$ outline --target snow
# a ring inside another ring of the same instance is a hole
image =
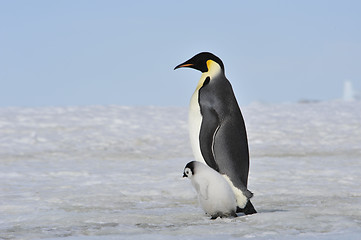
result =
[[[193,159],[188,138],[186,108],[166,107],[137,107],[103,106],[31,108],[0,108],[0,239],[55,239],[74,240],[123,239],[285,239],[361,239],[361,102],[332,101],[306,104],[252,104],[242,108],[248,131],[251,159],[249,188],[254,194],[252,201],[259,213],[251,216],[240,216],[234,219],[224,219],[210,220],[198,205],[196,195],[189,181],[181,177],[185,164]]]

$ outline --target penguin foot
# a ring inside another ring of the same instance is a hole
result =
[[[257,213],[257,212],[254,207],[252,203],[249,200],[244,208],[241,208],[237,207],[237,213],[240,213],[241,212],[245,214],[245,215],[249,215]]]
[[[215,216],[211,216],[210,220],[214,220],[218,218],[220,216],[216,215],[213,215]]]

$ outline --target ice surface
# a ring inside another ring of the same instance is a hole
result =
[[[248,131],[251,156],[249,187],[255,195],[252,201],[259,213],[254,215],[228,219],[209,220],[198,205],[195,193],[188,180],[182,178],[182,172],[186,163],[192,160],[187,129],[187,108],[179,108],[100,106],[55,108],[0,108],[0,239],[65,239],[69,240],[128,239],[353,239],[361,239],[361,102],[334,102],[307,104],[254,104],[242,108]]]

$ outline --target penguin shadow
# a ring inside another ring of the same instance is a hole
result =
[[[253,214],[249,214],[249,215],[242,213],[237,213],[237,217],[250,216],[262,214],[267,213],[275,213],[284,212],[288,212],[288,210],[282,209],[257,209],[257,213]]]
[[[259,212],[257,213],[271,213],[284,212],[288,212],[288,210],[282,209],[262,209],[257,211]]]
[[[261,209],[256,212],[258,213],[251,214],[247,214],[240,212],[233,216],[221,216],[215,215],[217,216],[212,216],[211,215],[210,220],[223,219],[235,219],[244,217],[249,216],[256,216],[260,214],[271,213],[277,213],[284,212],[288,212],[288,210],[282,209]],[[207,218],[208,217],[210,216],[206,214]]]
[[[241,212],[237,213],[236,212],[237,216],[228,217],[231,218],[240,218],[244,217],[255,216],[266,213],[275,213],[288,212],[288,210],[282,209],[261,209],[257,210],[257,213],[251,214],[245,214]],[[211,220],[213,220],[216,218],[211,218]]]
[[[251,214],[247,214],[240,212],[233,216],[220,216],[216,215],[214,216],[210,216],[210,218],[209,219],[213,221],[213,220],[220,219],[235,219],[244,217],[249,216],[256,216],[260,214],[273,213],[288,212],[288,210],[282,209],[261,209],[256,212],[258,213]],[[205,216],[209,217],[209,215],[205,214]]]

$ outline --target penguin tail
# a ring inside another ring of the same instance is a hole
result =
[[[245,215],[249,215],[257,213],[257,212],[254,207],[250,200],[249,199],[245,207],[243,208],[241,208],[237,207],[237,213],[240,213],[241,212],[245,214]]]

